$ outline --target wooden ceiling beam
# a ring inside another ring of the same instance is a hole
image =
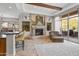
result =
[[[69,16],[71,16],[79,13],[78,12],[77,10],[73,11],[68,13],[63,15],[62,14],[62,18],[68,17],[68,15],[69,13]]]
[[[58,10],[62,10],[62,8],[60,7],[50,5],[42,3],[26,3],[28,4],[38,6],[46,8]]]

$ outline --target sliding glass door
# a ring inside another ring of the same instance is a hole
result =
[[[79,28],[78,24],[79,18],[78,20],[78,15],[74,15],[70,16],[67,17],[63,18],[62,17],[61,26],[62,24],[61,30],[62,28],[62,34],[66,40],[72,41],[75,42],[79,42],[78,37],[78,29],[79,31],[78,26]]]
[[[73,16],[69,18],[69,40],[75,42],[79,41],[78,40],[78,16]]]
[[[68,26],[67,17],[63,18],[62,17],[61,26],[62,35],[63,35],[65,39],[67,39],[68,33]]]

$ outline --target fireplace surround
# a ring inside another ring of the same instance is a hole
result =
[[[46,32],[45,27],[46,26],[32,26],[32,35],[35,36],[45,35],[45,30]]]

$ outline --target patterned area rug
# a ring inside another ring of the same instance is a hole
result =
[[[27,39],[29,40],[26,39],[25,42],[25,46],[24,51],[20,48],[21,49],[16,49],[16,55],[21,56],[38,56],[37,52],[35,48],[35,45],[45,44],[52,43],[50,39],[48,38],[50,37],[44,36],[46,37],[42,36],[37,36],[39,37],[32,37],[32,40]]]

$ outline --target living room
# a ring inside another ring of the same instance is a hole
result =
[[[78,21],[79,14],[79,10],[78,8],[79,4],[75,3],[10,3],[12,4],[8,3],[4,3],[0,4],[0,9],[1,7],[0,14],[1,12],[0,19],[0,39],[1,45],[0,47],[2,48],[0,52],[0,55],[5,56],[9,55],[10,56],[14,56],[12,55],[19,56],[71,56],[75,55],[78,56],[79,54],[78,49],[79,51],[79,25],[78,27],[79,23],[79,19]]]

